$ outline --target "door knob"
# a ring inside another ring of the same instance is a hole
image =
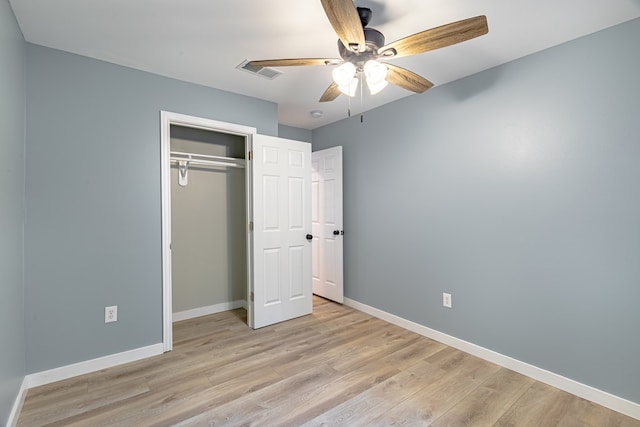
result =
[[[313,235],[309,234],[307,234],[306,237],[307,240],[310,241],[313,239]]]
[[[333,233],[333,235],[340,235],[340,231],[338,230],[334,230]]]

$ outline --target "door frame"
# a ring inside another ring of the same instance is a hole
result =
[[[245,158],[249,159],[249,152],[251,151],[253,135],[257,133],[257,128],[246,126],[161,110],[161,157],[161,218],[162,240],[162,314],[163,336],[163,352],[172,351],[173,345],[172,320],[172,285],[171,246],[171,190],[170,145],[171,138],[170,131],[171,125],[175,125],[204,130],[241,136],[245,137]],[[251,167],[247,161],[245,172],[246,223],[247,255],[247,299],[252,285],[251,257],[252,247],[248,225],[252,217],[251,192]]]

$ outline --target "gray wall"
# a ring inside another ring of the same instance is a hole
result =
[[[282,138],[290,139],[295,140],[306,142],[312,142],[312,131],[310,130],[293,127],[280,124],[278,127],[278,136]]]
[[[25,345],[23,283],[23,245],[25,149],[25,57],[26,45],[16,22],[8,1],[2,0],[0,4],[0,348],[0,425],[4,425],[9,415],[25,374]]]
[[[365,113],[363,125],[358,116],[313,131],[314,150],[337,145],[344,146],[345,250],[345,295],[361,302],[619,396],[640,403],[640,342],[638,338],[640,289],[640,85],[637,78],[640,67],[640,20],[635,20]],[[452,293],[453,309],[444,309],[441,304],[443,291]]]
[[[226,167],[205,167],[193,165],[188,170],[188,185],[183,187],[178,184],[178,165],[171,165],[172,279],[173,313],[246,299],[247,280],[246,223],[246,204],[245,169]],[[171,151],[177,151],[237,158],[245,158],[245,138],[241,136],[172,126],[171,133]]]
[[[260,133],[277,136],[277,105],[265,101],[186,83],[43,47],[27,45],[27,151],[25,264],[27,360],[27,372],[31,373],[158,343],[162,341],[160,169],[160,109],[256,127]],[[104,306],[118,305],[118,322],[104,325]]]

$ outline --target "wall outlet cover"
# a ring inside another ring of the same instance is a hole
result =
[[[450,293],[443,293],[443,306],[447,308],[452,308],[452,297]]]
[[[105,323],[117,322],[117,306],[107,306],[109,307],[105,307]]]

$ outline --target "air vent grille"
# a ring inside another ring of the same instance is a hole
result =
[[[236,67],[236,68],[250,73],[256,75],[272,80],[274,79],[283,73],[271,68],[255,66],[249,65],[249,60],[245,60]]]

